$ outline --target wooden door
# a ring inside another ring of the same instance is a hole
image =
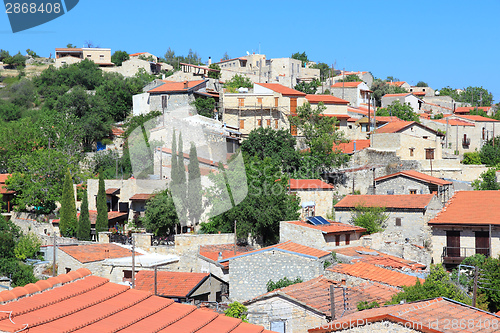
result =
[[[447,257],[460,257],[460,232],[458,231],[446,231],[447,243]]]
[[[475,233],[475,242],[476,254],[482,254],[486,256],[489,256],[489,232],[487,231],[478,231],[476,232]]]
[[[292,115],[296,115],[297,103],[297,98],[290,98],[290,114]]]

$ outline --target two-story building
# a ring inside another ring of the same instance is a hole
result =
[[[329,87],[332,95],[338,98],[340,98],[349,102],[351,106],[358,107],[364,104],[368,104],[370,102],[369,100],[371,91],[366,83],[361,81],[362,82],[337,82]]]
[[[111,49],[107,48],[55,48],[55,67],[59,68],[64,65],[69,65],[80,62],[86,59],[90,60],[97,64],[101,67],[111,67],[115,65],[111,61]]]

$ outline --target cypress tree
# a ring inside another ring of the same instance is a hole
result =
[[[182,226],[187,224],[187,192],[186,175],[184,162],[183,147],[182,133],[179,133],[179,138],[177,156],[177,178],[176,185],[177,189],[176,193],[179,199],[180,207],[178,208],[176,207],[178,214],[179,221],[180,221]]]
[[[76,235],[77,227],[77,216],[75,199],[74,195],[73,182],[70,173],[68,169],[65,175],[63,186],[60,214],[60,220],[59,227],[61,235],[71,237]]]
[[[171,150],[171,171],[170,176],[171,182],[175,183],[176,176],[178,163],[177,158],[177,152],[176,154],[177,147],[175,133],[175,129],[173,129],[172,147]]]
[[[192,141],[189,155],[188,176],[188,187],[187,200],[188,206],[189,218],[193,226],[197,225],[200,219],[201,215],[203,211],[202,200],[202,193],[201,176],[197,154],[197,149]]]
[[[85,190],[81,206],[79,219],[77,236],[79,240],[91,240],[91,222],[89,216],[87,190]]]
[[[106,199],[105,186],[103,173],[102,168],[99,173],[99,181],[97,199],[97,217],[95,226],[96,232],[98,238],[98,232],[107,231],[108,229],[108,213]]]

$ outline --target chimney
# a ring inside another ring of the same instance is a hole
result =
[[[211,57],[209,57],[208,60],[208,66],[210,66],[212,62]]]
[[[186,81],[188,80],[184,81],[184,89],[188,89],[188,81]]]
[[[354,140],[353,143],[353,152],[356,152],[356,140]]]
[[[219,252],[218,256],[218,260],[222,260],[223,259],[222,254],[222,252]]]

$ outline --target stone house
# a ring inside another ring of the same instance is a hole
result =
[[[209,273],[216,276],[225,282],[229,282],[229,261],[219,262],[223,259],[226,259],[246,253],[255,250],[255,248],[248,246],[242,246],[238,245],[236,246],[234,244],[205,245],[199,245],[198,262],[198,266],[200,267],[200,271],[204,273]]]
[[[428,227],[427,222],[435,216],[442,208],[442,203],[435,194],[409,194],[405,195],[348,195],[335,205],[335,217],[340,222],[351,223],[353,212],[358,206],[367,207],[385,207],[385,211],[388,215],[383,233],[391,236],[394,240],[398,239],[413,243],[420,244],[430,240],[430,231]]]
[[[433,249],[432,256],[434,263],[443,263],[449,267],[453,267],[460,263],[464,258],[478,253],[493,257],[498,257],[500,253],[500,217],[498,209],[500,202],[500,191],[459,191],[454,194],[445,207],[436,217],[429,221],[429,225],[432,229],[432,239]]]
[[[345,246],[351,246],[360,244],[361,237],[366,231],[366,229],[349,224],[330,221],[328,225],[314,225],[305,221],[280,221],[280,242],[292,241],[299,244],[329,251]]]
[[[423,101],[412,93],[400,93],[396,94],[387,94],[381,97],[381,105],[383,109],[390,105],[396,100],[403,104],[408,104],[412,107],[413,111],[419,113],[422,108]]]
[[[362,301],[373,302],[383,304],[391,299],[392,295],[398,292],[396,288],[385,286],[378,283],[367,283],[354,287],[344,286],[340,283],[321,276],[302,283],[296,284],[264,294],[244,303],[249,312],[248,319],[250,323],[259,325],[277,332],[307,332],[308,328],[316,326],[325,325],[334,318],[339,318],[357,311],[357,304]],[[333,297],[334,305],[332,314],[331,294],[329,290],[333,287],[334,293]]]
[[[479,106],[481,107],[473,106],[461,106],[459,107],[455,107],[453,111],[454,114],[457,115],[470,115],[470,111],[472,111],[476,109],[486,112],[487,115],[492,115],[492,107],[485,107]]]
[[[309,329],[308,333],[327,333],[332,332],[355,333],[394,332],[394,333],[433,332],[439,333],[450,332],[457,332],[464,331],[463,326],[456,329],[450,329],[452,323],[465,323],[467,318],[474,318],[473,323],[480,323],[477,331],[488,333],[498,332],[497,326],[490,325],[486,326],[481,323],[498,323],[500,317],[496,314],[492,313],[449,299],[442,297],[432,299],[387,306],[356,312],[343,317],[324,325]]]
[[[111,49],[107,48],[55,48],[55,67],[59,68],[64,65],[69,65],[80,62],[85,59],[90,60],[97,64],[101,67],[112,67],[115,65],[111,61]]]
[[[331,85],[338,81],[343,79],[347,76],[351,75],[355,75],[359,77],[362,81],[366,83],[368,87],[371,87],[373,83],[374,79],[373,75],[370,72],[366,71],[344,71],[340,70],[337,76],[331,77],[326,79],[326,83],[327,85]]]
[[[173,299],[177,302],[187,302],[193,300],[196,302],[204,301],[213,302],[221,302],[223,294],[227,297],[228,284],[211,274],[207,273],[180,272],[162,271],[158,271],[155,278],[155,272],[142,270],[136,274],[135,288],[139,290],[149,291],[155,295]],[[155,279],[157,285],[155,290]]]
[[[229,297],[234,300],[239,301],[248,300],[267,292],[266,285],[270,279],[275,282],[285,277],[292,279],[300,277],[304,282],[324,274],[324,261],[332,260],[331,253],[288,241],[281,243],[227,258],[218,260],[219,264],[229,261]]]
[[[375,134],[370,135],[370,149],[381,152],[393,152],[402,160],[417,160],[421,161],[430,160],[442,160],[442,150],[441,139],[437,139],[433,140],[429,138],[425,138],[403,133],[379,133],[379,129],[377,129]],[[393,126],[388,123],[383,131],[389,130]]]
[[[133,115],[147,114],[152,111],[160,111],[164,113],[169,111],[173,111],[182,107],[188,107],[195,99],[194,92],[206,90],[207,79],[202,80],[178,82],[173,82],[165,80],[156,80],[154,87],[146,86],[147,91],[141,94],[135,95],[133,97]]]
[[[386,83],[390,86],[396,86],[404,89],[408,91],[410,91],[411,85],[404,81],[396,81],[392,82],[393,81]]]
[[[408,91],[420,97],[430,97],[435,96],[435,90],[430,87],[423,87],[411,86],[408,90],[407,88]]]
[[[353,139],[353,140],[346,143],[334,144],[333,149],[334,150],[339,150],[343,153],[345,154],[352,155],[357,152],[370,147],[370,140],[368,139]]]
[[[229,93],[223,93],[221,99],[223,111],[222,118],[222,122],[233,127],[237,127],[243,136],[247,135],[254,129],[261,127],[270,127],[276,129],[290,129],[288,117],[296,113],[297,107],[301,106],[307,102],[305,93],[292,89],[276,83],[255,83],[253,91],[249,92]],[[296,130],[292,130],[292,135],[296,135]]]
[[[333,186],[318,179],[289,179],[289,188],[290,194],[300,198],[300,202],[302,203],[301,218],[317,215],[320,216],[325,216],[330,213],[331,215],[334,190]]]
[[[374,183],[375,187],[372,194],[394,194],[398,195],[409,194],[430,194],[435,193],[444,204],[454,193],[452,182],[448,181],[421,173],[414,170],[407,170],[375,178]]]
[[[370,90],[368,86],[365,82],[337,82],[329,87],[332,95],[338,98],[349,101],[350,106],[358,107],[364,104],[369,104],[369,98]]]
[[[129,54],[129,58],[132,59],[136,59],[134,58],[141,59],[139,58],[151,59],[151,61],[157,63],[158,61],[158,57],[148,52],[141,52],[137,53]]]
[[[111,67],[103,69],[107,72],[111,72],[118,73],[126,77],[134,77],[138,73],[140,69],[143,69],[146,73],[154,75],[158,75],[163,68],[170,65],[147,61],[137,58],[132,58],[123,62],[120,66]]]

